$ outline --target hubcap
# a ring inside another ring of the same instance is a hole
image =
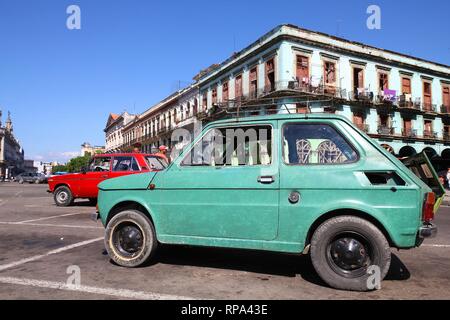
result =
[[[59,202],[65,202],[67,200],[68,196],[67,192],[63,191],[61,192],[59,192],[57,197]]]
[[[350,234],[346,235],[339,235],[332,240],[328,247],[328,260],[331,267],[340,274],[347,277],[358,277],[365,273],[366,268],[370,266],[372,259],[369,243],[363,236],[356,234]]]
[[[142,232],[140,228],[136,225],[131,223],[126,223],[128,224],[119,225],[116,229],[114,236],[114,245],[118,251],[122,254],[127,257],[133,257],[142,251],[144,241],[144,237]]]

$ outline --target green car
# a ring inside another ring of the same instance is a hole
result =
[[[444,192],[433,169],[424,154],[409,163],[412,171],[344,117],[327,114],[282,114],[222,120],[208,124],[203,130],[164,171],[132,175],[105,181],[99,185],[98,216],[106,228],[105,245],[111,259],[120,266],[139,267],[151,258],[160,243],[262,250],[302,254],[310,254],[313,265],[319,276],[333,288],[362,291],[374,289],[376,280],[381,281],[387,274],[391,259],[390,248],[407,249],[420,246],[424,238],[434,237],[438,231],[432,221]]]

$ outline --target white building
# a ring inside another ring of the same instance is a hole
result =
[[[129,123],[133,121],[137,117],[134,115],[132,115],[125,111],[120,115],[111,113],[108,118],[105,130],[104,128],[106,141],[105,152],[109,153],[118,152],[120,151],[123,143],[123,135],[122,131],[124,127]]]

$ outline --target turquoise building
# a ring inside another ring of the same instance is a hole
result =
[[[140,115],[133,121],[123,128],[124,150],[139,142],[142,146],[143,151],[150,151],[162,143],[174,147],[176,143],[172,136],[174,130],[180,128],[193,132],[199,123],[225,117],[238,115],[257,115],[271,113],[286,113],[328,112],[344,115],[396,156],[405,157],[424,151],[438,164],[444,167],[450,159],[450,66],[355,42],[290,25],[280,25],[222,63],[213,65],[196,75],[191,85],[176,92]]]

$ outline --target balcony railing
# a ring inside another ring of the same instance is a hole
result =
[[[402,134],[404,137],[411,138],[416,138],[417,136],[417,130],[411,129],[404,129],[402,130]]]
[[[426,112],[430,112],[434,113],[438,111],[437,105],[430,103],[425,103],[425,101],[422,105],[422,111]]]
[[[411,109],[420,110],[420,100],[418,103],[414,103],[412,99],[413,98],[408,97],[405,95],[400,95],[397,100],[398,107],[401,108]]]
[[[393,127],[381,125],[379,125],[377,130],[378,134],[383,135],[392,135],[393,133]]]
[[[436,133],[438,132],[434,132],[429,130],[424,130],[423,135],[424,138],[431,139],[437,139],[438,134]]]
[[[443,140],[448,141],[450,141],[450,133],[448,132],[443,132]]]
[[[374,98],[374,96],[373,92],[372,92],[367,89],[363,89],[365,90],[351,91],[348,93],[349,100],[354,101],[369,102],[373,102]]]

